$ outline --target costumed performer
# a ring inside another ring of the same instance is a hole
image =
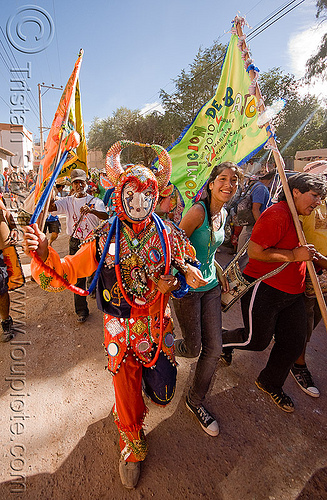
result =
[[[107,154],[106,162],[107,176],[115,187],[113,201],[116,215],[93,232],[75,255],[67,256],[60,261],[58,254],[48,245],[45,237],[35,225],[26,228],[25,251],[35,250],[45,263],[73,283],[81,276],[91,275],[97,269],[102,255],[106,257],[97,283],[97,305],[104,314],[104,344],[108,357],[108,368],[114,376],[115,401],[113,415],[120,434],[121,457],[119,464],[120,477],[125,488],[136,487],[140,473],[140,462],[146,458],[147,446],[143,429],[143,421],[147,410],[142,395],[142,377],[146,394],[157,404],[164,406],[171,401],[175,390],[176,374],[173,330],[168,303],[169,292],[175,290],[176,295],[181,295],[189,289],[186,283],[195,280],[201,285],[206,284],[198,268],[194,249],[182,231],[170,221],[163,222],[154,212],[159,192],[167,186],[171,172],[171,160],[166,150],[157,145],[144,145],[127,141],[120,141],[112,146]],[[130,166],[124,172],[120,163],[120,153],[123,148],[133,144],[153,148],[158,155],[159,165],[156,177],[151,170],[141,165]],[[31,266],[33,276],[44,290],[59,289],[62,284],[50,275],[34,257]],[[177,277],[170,274],[171,264],[178,272]]]

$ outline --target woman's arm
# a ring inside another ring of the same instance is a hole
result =
[[[198,228],[202,225],[205,218],[205,212],[203,206],[199,204],[196,204],[191,207],[185,215],[180,223],[179,227],[184,230],[187,236],[190,237],[194,231],[194,230]]]
[[[259,261],[272,262],[284,262],[307,261],[311,261],[315,257],[316,251],[313,245],[308,244],[303,246],[297,247],[291,250],[275,248],[276,247],[265,248],[258,244],[250,240],[247,252],[248,252],[249,258],[254,259]]]

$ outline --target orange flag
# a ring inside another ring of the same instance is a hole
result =
[[[73,71],[67,83],[61,98],[45,145],[43,157],[41,160],[38,172],[35,188],[35,197],[34,201],[36,204],[49,180],[60,156],[59,148],[64,147],[64,139],[71,131],[67,126],[72,105],[75,106],[75,95],[77,83],[83,55],[83,51],[81,50]]]

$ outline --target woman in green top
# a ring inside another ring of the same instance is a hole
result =
[[[176,355],[191,358],[196,357],[200,354],[197,364],[194,379],[186,400],[186,406],[197,418],[201,426],[208,435],[215,436],[219,435],[219,429],[216,419],[204,408],[203,403],[220,356],[222,347],[221,296],[221,285],[225,291],[227,284],[220,271],[218,281],[214,262],[216,250],[224,241],[224,226],[227,213],[224,206],[236,192],[241,174],[237,166],[231,162],[225,162],[214,167],[206,185],[206,198],[192,206],[183,218],[180,224],[196,250],[197,259],[201,262],[201,273],[207,284],[196,289],[197,277],[193,277],[194,287],[182,298],[173,300],[175,310],[184,339],[175,340]]]

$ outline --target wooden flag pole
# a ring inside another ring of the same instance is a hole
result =
[[[307,244],[298,215],[285,173],[285,163],[278,149],[276,141],[272,132],[271,131],[267,141],[271,146],[272,151],[277,168],[280,177],[287,202],[292,215],[297,234],[301,245],[305,245]],[[314,266],[312,261],[307,261],[306,263],[316,296],[318,303],[326,329],[327,329],[327,308],[315,270]],[[240,19],[236,17],[235,24],[237,35],[242,38],[242,51],[247,55],[246,59],[250,59],[250,54],[245,41]],[[259,111],[261,112],[265,110],[265,106],[258,83],[256,81],[256,93],[255,95],[259,104]],[[252,83],[255,78],[255,71],[250,69],[249,74]],[[264,125],[269,135],[269,133],[266,127],[270,127],[269,122]]]

